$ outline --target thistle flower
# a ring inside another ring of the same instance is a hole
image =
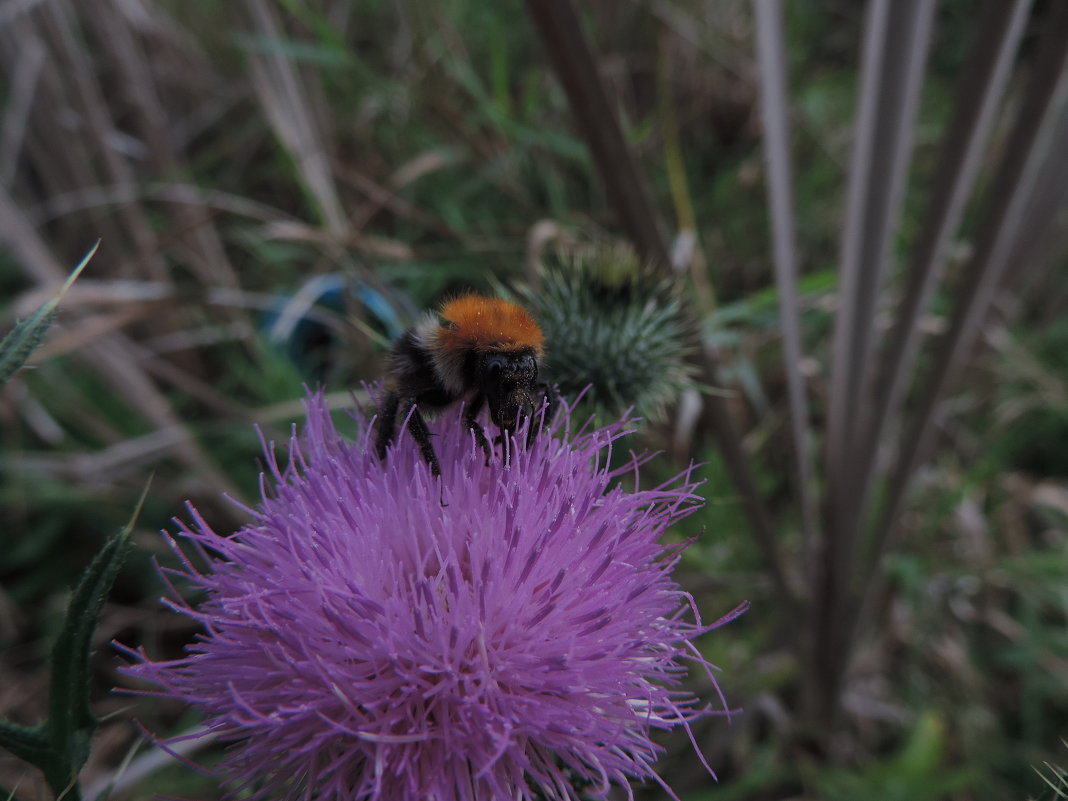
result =
[[[519,290],[543,330],[549,355],[544,375],[568,397],[583,397],[592,410],[611,419],[630,407],[643,418],[662,419],[665,408],[684,388],[692,385],[692,370],[685,361],[691,349],[686,340],[687,325],[681,303],[673,294],[669,282],[656,277],[628,244],[559,244],[554,255],[539,265],[538,287]]]
[[[355,412],[361,431],[355,443],[342,440],[320,396],[310,397],[303,436],[294,435],[284,464],[267,448],[269,485],[251,523],[232,536],[220,536],[191,508],[192,525],[181,525],[180,536],[193,545],[209,566],[202,570],[183,557],[181,568],[167,571],[191,586],[181,593],[173,587],[169,605],[203,624],[205,631],[177,661],[154,661],[142,650],[121,649],[132,659],[123,672],[155,685],[150,694],[179,699],[201,710],[209,730],[232,744],[222,766],[232,791],[253,797],[467,801],[506,799],[577,799],[579,790],[599,796],[635,777],[663,782],[652,766],[662,748],[649,739],[651,730],[675,728],[711,711],[680,685],[689,662],[711,671],[691,641],[737,614],[703,626],[691,599],[669,577],[681,550],[657,543],[667,525],[694,510],[699,499],[688,473],[673,485],[628,492],[607,467],[611,445],[625,433],[625,423],[570,436],[558,421],[529,448],[510,440],[510,458],[489,463],[457,415],[443,415],[433,426],[443,476],[433,479],[410,435],[399,438],[383,464],[373,454],[366,417]]]

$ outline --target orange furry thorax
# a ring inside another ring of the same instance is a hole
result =
[[[504,351],[530,347],[540,356],[543,348],[544,337],[541,330],[529,313],[516,304],[501,299],[469,294],[445,302],[440,309],[440,315],[446,322],[439,333],[441,344],[447,349],[500,350]]]

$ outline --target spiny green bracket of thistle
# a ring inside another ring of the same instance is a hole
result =
[[[1068,797],[1068,770],[1060,765],[1045,762],[1043,769],[1035,767],[1033,768],[1045,785],[1044,792],[1037,797],[1036,801],[1057,801]],[[1068,748],[1068,740],[1061,740]]]
[[[98,240],[73,271],[55,296],[40,307],[26,319],[18,322],[14,327],[0,342],[0,385],[4,384],[27,360],[33,352],[40,344],[45,334],[55,320],[60,300],[95,254],[100,244]]]
[[[611,420],[630,407],[642,419],[661,421],[669,404],[694,380],[686,359],[691,349],[686,335],[690,326],[670,282],[656,276],[628,244],[613,242],[557,247],[556,252],[538,265],[538,287],[522,287],[519,292],[545,332],[547,357],[545,379],[558,386],[563,395],[574,400],[589,387],[583,398],[583,406]]]

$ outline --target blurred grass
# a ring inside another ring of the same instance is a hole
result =
[[[166,559],[156,535],[190,498],[222,530],[242,523],[242,512],[218,496],[223,488],[246,500],[257,496],[258,421],[271,439],[285,438],[290,418],[263,415],[302,396],[302,382],[344,391],[380,375],[389,325],[369,298],[380,298],[404,325],[448,291],[527,278],[528,233],[542,218],[587,231],[614,230],[613,213],[520,2],[244,2],[231,4],[49,0],[0,15],[0,169],[0,240],[0,291],[4,328],[60,279],[50,265],[74,263],[98,236],[104,241],[91,267],[65,300],[48,356],[0,393],[0,712],[31,723],[40,708],[40,675],[68,587],[105,538],[125,521],[149,470],[157,476],[99,637],[176,650],[192,633],[157,608],[158,589],[146,553]],[[846,701],[851,738],[832,755],[812,752],[798,701],[802,667],[781,640],[796,611],[778,607],[706,422],[694,431],[688,456],[704,463],[708,504],[678,531],[698,539],[683,561],[683,578],[710,619],[746,596],[754,609],[713,642],[727,697],[746,713],[699,727],[699,741],[722,778],[715,787],[686,754],[684,737],[670,743],[662,771],[685,799],[1023,798],[1043,791],[1030,766],[1057,761],[1068,715],[1065,595],[1068,458],[1063,447],[1067,405],[1063,269],[1038,279],[987,330],[988,348],[949,403],[948,447],[923,470],[904,520],[911,547],[888,564],[895,583],[885,628],[865,641]],[[705,339],[719,347],[748,449],[762,455],[758,482],[771,502],[788,556],[798,562],[775,293],[772,289],[749,6],[742,1],[627,3],[594,0],[582,6],[584,22],[657,208],[693,219],[716,309],[704,322]],[[847,170],[863,16],[858,3],[797,1],[786,4],[804,335],[812,392],[825,395],[843,186]],[[942,1],[897,251],[913,241],[977,1]],[[90,781],[112,772],[137,737],[130,700],[113,698],[115,659],[100,647],[94,689],[108,721],[87,770]],[[271,341],[270,325],[312,277],[339,275],[347,291],[315,306],[316,321],[283,343]],[[215,796],[211,780],[169,766],[124,797]],[[173,734],[194,724],[179,710],[138,708],[136,712],[152,730]],[[47,798],[35,777],[0,757],[0,786],[21,783],[18,798]],[[670,423],[648,429],[644,445],[670,451]],[[950,297],[942,296],[924,325],[943,327]],[[977,215],[971,213],[956,248],[966,252]],[[677,472],[665,457],[653,471]]]

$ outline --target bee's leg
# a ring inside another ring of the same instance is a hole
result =
[[[411,410],[408,419],[408,429],[418,444],[424,459],[430,467],[432,475],[440,476],[441,472],[439,463],[431,442],[431,433],[424,419],[415,405],[415,397],[405,398],[403,404],[405,413]]]
[[[485,395],[479,392],[466,407],[464,415],[464,423],[474,434],[477,443],[483,451],[485,455],[485,463],[488,467],[491,457],[491,447],[483,429],[477,420],[478,415],[485,402]]]
[[[556,396],[552,389],[544,382],[538,382],[537,387],[542,394],[538,404],[533,409],[533,417],[528,428],[527,437],[527,448],[531,446],[537,433],[551,421],[556,409]]]
[[[395,430],[397,414],[400,403],[400,395],[395,392],[391,392],[387,395],[383,405],[379,412],[376,424],[376,436],[375,445],[378,458],[384,461],[386,457],[387,448],[391,444]]]

